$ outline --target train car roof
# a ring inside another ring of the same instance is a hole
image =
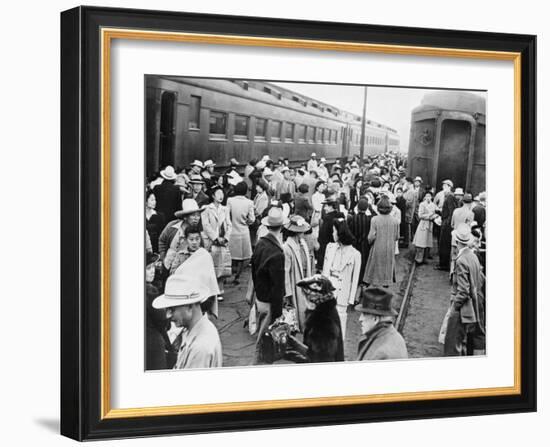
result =
[[[361,125],[362,117],[329,104],[288,89],[265,81],[249,80],[235,80],[200,78],[193,78],[173,76],[159,76],[160,78],[169,80],[174,82],[193,85],[243,97],[253,100],[261,100],[276,105],[282,105],[302,113],[306,107],[308,113],[322,117],[352,124]],[[370,127],[388,131],[397,135],[397,131],[390,127],[367,118],[367,123]]]
[[[469,92],[461,91],[438,91],[427,93],[423,98],[420,105],[413,109],[412,113],[415,113],[428,110],[441,110],[458,111],[472,114],[476,113],[482,115],[486,115],[486,101],[483,96]]]

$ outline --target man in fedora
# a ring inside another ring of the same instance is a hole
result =
[[[191,164],[191,175],[200,175],[204,167],[203,163],[199,160],[194,160]]]
[[[202,169],[201,175],[203,178],[207,187],[208,188],[212,186],[212,178],[214,175],[214,169],[216,165],[213,161],[209,159],[209,160],[205,161],[203,167],[204,165],[203,171]]]
[[[474,238],[471,232],[470,225],[462,222],[455,230],[455,235],[458,251],[452,276],[451,301],[451,308],[448,319],[444,345],[444,352],[446,356],[474,355],[481,355],[485,353],[485,303],[484,290],[485,280],[479,260],[471,247],[474,242]]]
[[[163,179],[162,183],[154,187],[153,190],[156,200],[156,209],[159,214],[161,212],[166,222],[174,219],[174,214],[179,208],[181,204],[181,192],[179,188],[175,183],[177,176],[173,166],[166,166],[165,170],[160,170],[160,174]]]
[[[209,291],[195,277],[193,271],[183,270],[176,275],[171,276],[167,281],[164,294],[156,298],[151,305],[156,309],[165,309],[167,319],[171,320],[178,327],[188,329],[182,333],[182,340],[174,369],[207,368],[222,367],[222,347],[217,329],[201,309],[201,304],[209,298]]]
[[[209,203],[209,199],[207,195],[203,191],[203,187],[205,183],[203,177],[200,175],[194,174],[190,176],[189,184],[191,185],[191,192],[188,198],[194,199],[197,203],[199,207],[205,206]]]
[[[408,358],[408,354],[405,342],[402,336],[395,328],[393,322],[397,313],[392,307],[392,302],[393,294],[385,288],[371,287],[362,290],[360,303],[354,308],[361,313],[359,320],[361,327],[362,336],[359,341],[357,360],[375,360],[398,359]]]
[[[256,306],[258,314],[258,336],[256,347],[255,364],[263,363],[262,345],[261,340],[263,334],[270,324],[282,315],[283,300],[285,295],[285,271],[284,266],[285,260],[282,246],[279,239],[282,228],[285,221],[282,209],[273,206],[269,211],[267,216],[263,218],[261,222],[269,232],[258,240],[251,260],[252,270],[252,276],[256,297]]]

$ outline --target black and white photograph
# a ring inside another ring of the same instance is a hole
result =
[[[485,149],[487,92],[417,87],[307,83],[244,79],[195,78],[167,75],[145,75],[145,283],[145,370],[236,367],[333,362],[353,362],[486,355],[486,212],[487,202]]]

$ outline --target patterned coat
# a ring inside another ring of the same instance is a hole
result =
[[[386,286],[395,281],[395,244],[399,237],[399,224],[394,218],[389,215],[379,215],[372,218],[371,222],[371,226],[368,237],[371,247],[363,281],[370,284]]]
[[[302,239],[297,240],[289,236],[283,246],[283,250],[285,258],[284,264],[285,272],[285,296],[290,297],[294,308],[295,308],[300,330],[304,331],[306,305],[306,301],[303,289],[296,285],[299,281],[312,275],[312,270],[310,254],[306,242]]]

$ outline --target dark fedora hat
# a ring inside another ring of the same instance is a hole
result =
[[[382,316],[396,316],[397,312],[392,307],[393,294],[389,291],[387,289],[375,287],[370,287],[362,290],[360,303],[354,308],[361,312]]]

